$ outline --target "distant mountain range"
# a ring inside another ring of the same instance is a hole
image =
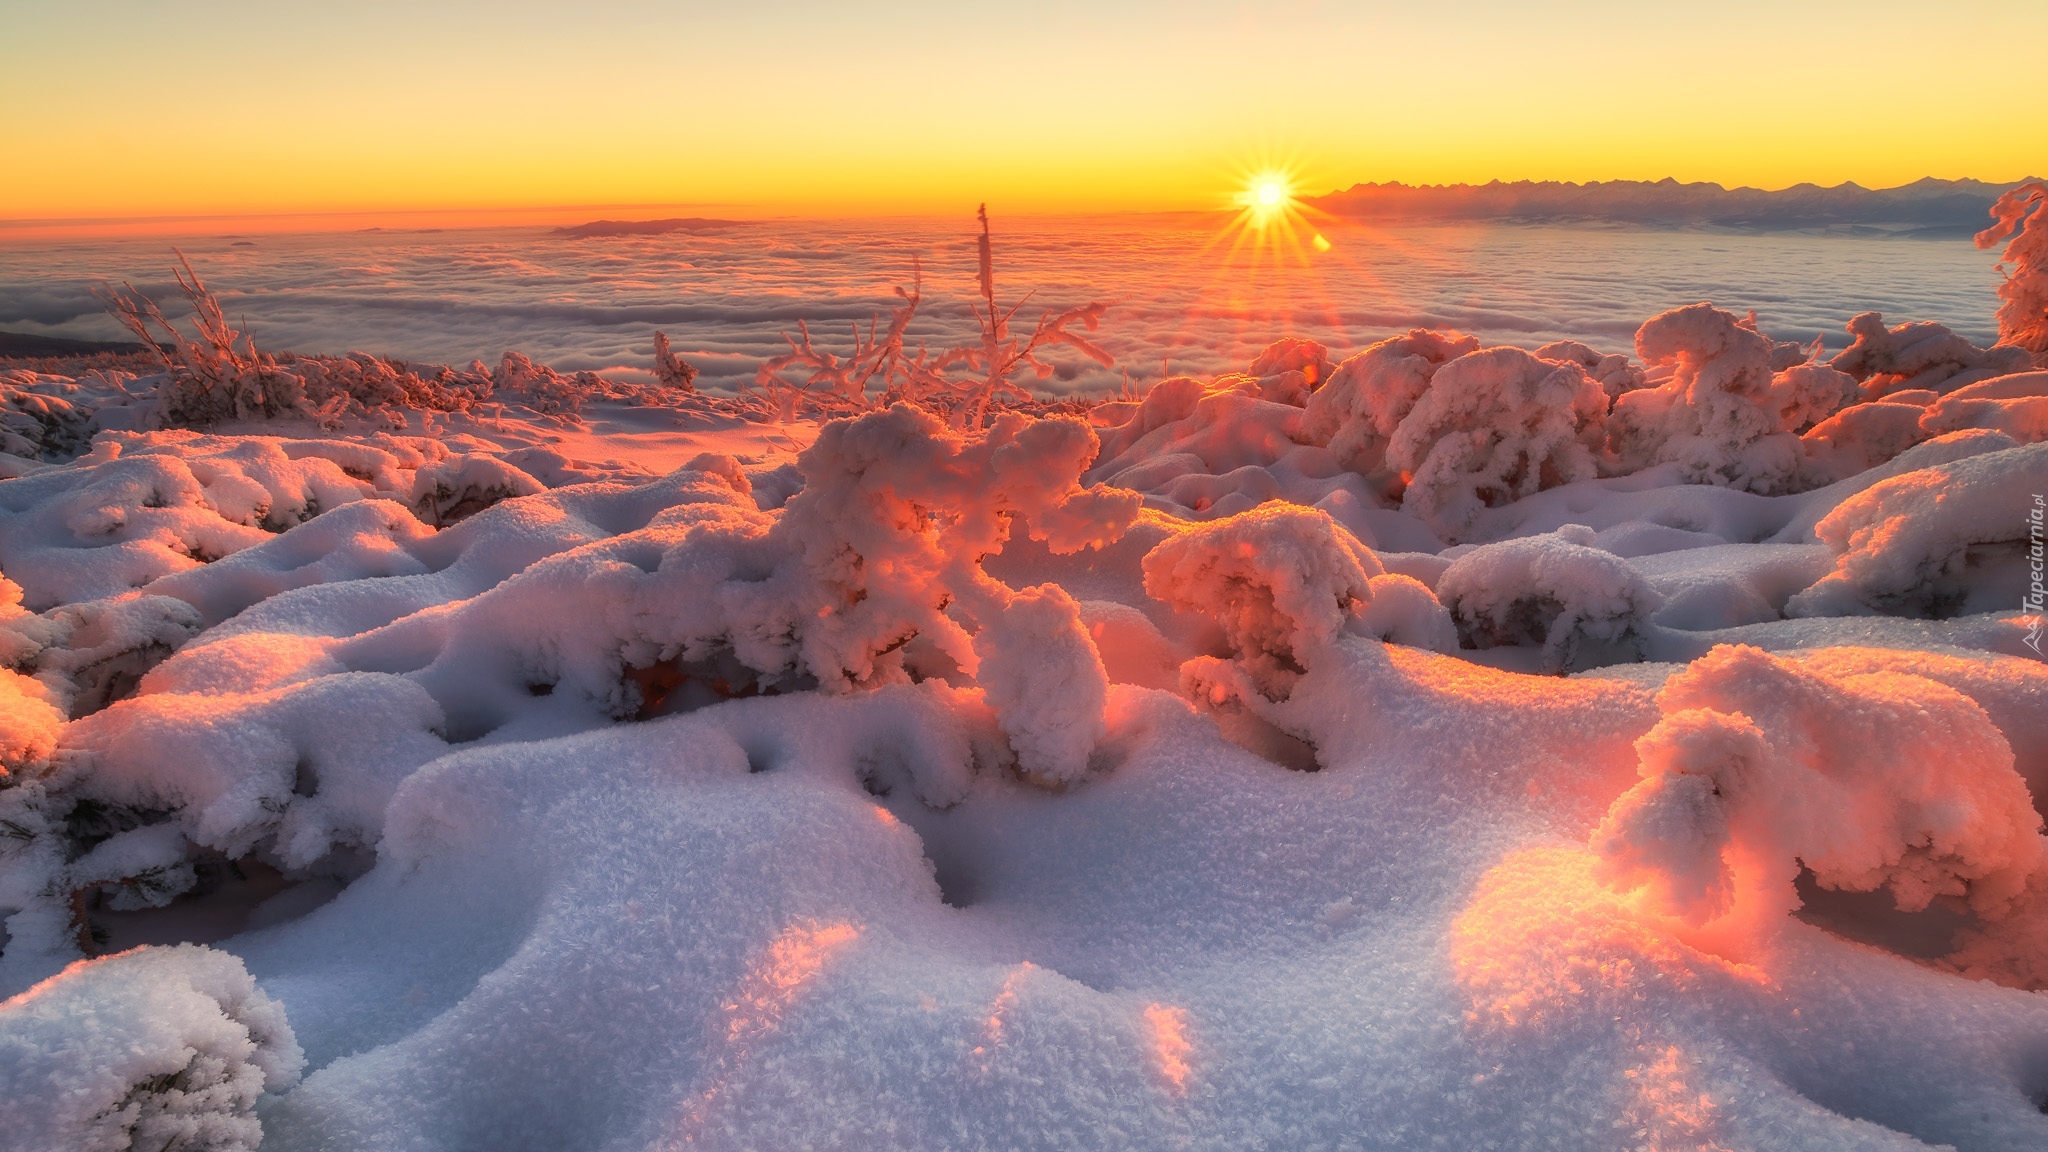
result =
[[[2011,184],[1927,178],[1892,189],[1867,189],[1852,182],[1824,188],[1807,182],[1774,192],[1745,187],[1729,189],[1715,183],[1684,183],[1668,178],[1659,181],[1555,182],[1493,182],[1482,185],[1361,184],[1304,201],[1334,216],[1383,219],[1487,220],[1535,223],[1615,223],[1677,228],[1694,227],[1762,231],[1847,227],[1907,234],[1964,234],[1989,225],[1989,207]]]

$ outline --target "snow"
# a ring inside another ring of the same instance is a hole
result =
[[[270,362],[356,404],[225,420],[204,432],[158,427],[175,373],[120,382],[10,374],[11,452],[0,490],[0,906],[0,1147],[214,1148],[1285,1147],[2037,1148],[2048,1142],[2048,837],[2048,670],[2039,657],[2038,495],[2048,491],[2042,372],[1934,325],[1851,321],[1855,346],[1831,362],[1704,303],[1648,319],[1629,355],[1570,340],[1525,349],[1419,328],[1343,357],[1304,337],[1278,341],[1237,372],[1166,378],[1142,396],[1075,411],[1019,403],[980,419],[899,404],[794,425],[669,384],[664,396],[506,356],[497,369],[411,377],[471,397],[441,409],[373,391],[424,387],[375,357]]]
[[[304,1060],[280,1005],[258,988],[237,957],[205,947],[185,945],[136,951],[72,965],[28,992],[0,1003],[0,1072],[11,1089],[0,1101],[0,1147],[21,1150],[59,1148],[112,1152],[134,1148],[183,1147],[250,1152],[264,1139],[254,1108],[263,1092],[279,1093],[297,1082]]]

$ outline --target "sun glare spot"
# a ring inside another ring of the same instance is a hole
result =
[[[1263,227],[1288,213],[1295,206],[1291,180],[1283,173],[1267,172],[1254,175],[1240,197],[1240,203],[1249,215],[1254,227]]]
[[[1193,1048],[1187,1037],[1189,1026],[1188,1014],[1182,1009],[1155,1003],[1144,1008],[1144,1015],[1152,1035],[1155,1056],[1162,1074],[1175,1095],[1183,1094],[1191,1070],[1188,1058]]]

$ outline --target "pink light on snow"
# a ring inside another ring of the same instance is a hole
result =
[[[1191,1069],[1188,1059],[1193,1047],[1187,1037],[1190,1019],[1184,1009],[1153,1003],[1145,1007],[1144,1014],[1151,1035],[1155,1055],[1162,1074],[1176,1096],[1184,1094]]]

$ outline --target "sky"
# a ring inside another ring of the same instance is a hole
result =
[[[375,0],[311,4],[233,0],[0,0],[0,221],[454,210],[487,218],[596,207],[722,216],[960,213],[983,201],[1006,213],[1224,208],[1253,171],[1285,167],[1305,193],[1370,181],[1663,178],[1778,187],[1802,181],[1890,186],[1926,176],[2013,180],[2048,166],[2026,46],[2048,42],[2048,7],[2037,0],[1943,3],[1517,3],[1488,0],[1387,3],[1046,2],[704,3]]]

